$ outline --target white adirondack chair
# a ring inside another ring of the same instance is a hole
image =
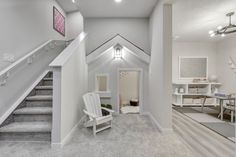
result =
[[[93,132],[94,136],[99,132],[112,127],[112,119],[113,121],[112,113],[114,113],[114,111],[106,108],[101,107],[100,97],[99,94],[93,93],[88,93],[84,95],[83,98],[85,105],[86,110],[83,110],[86,115],[88,115],[89,119],[85,124],[85,127],[93,127]],[[109,115],[105,116],[102,115],[102,110],[109,112]],[[108,124],[103,127],[98,129],[97,130],[97,126],[106,123]]]

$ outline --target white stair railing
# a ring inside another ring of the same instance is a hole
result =
[[[56,40],[49,40],[47,41],[29,53],[28,53],[24,56],[19,59],[1,71],[0,72],[0,86],[2,86],[6,85],[7,81],[10,76],[12,71],[22,63],[25,62],[30,65],[36,57],[38,55],[42,52],[49,51],[50,49],[54,49],[59,43],[63,42],[64,45],[66,41]]]

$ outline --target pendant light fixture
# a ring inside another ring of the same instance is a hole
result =
[[[225,37],[227,34],[236,33],[236,25],[234,24],[232,24],[232,17],[235,13],[233,12],[231,12],[225,15],[228,17],[229,17],[229,23],[228,25],[223,27],[224,26],[218,26],[216,30],[214,31],[215,30],[210,30],[209,33],[210,37],[214,37],[220,35],[221,37]]]

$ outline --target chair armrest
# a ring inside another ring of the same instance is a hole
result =
[[[93,114],[88,112],[85,110],[83,110],[84,113],[90,117],[94,119],[98,118],[97,117],[97,116]]]
[[[106,111],[110,113],[114,113],[116,111],[112,110],[108,109],[109,108],[101,107],[101,109]]]

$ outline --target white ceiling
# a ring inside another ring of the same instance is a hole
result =
[[[84,17],[149,17],[157,1],[158,0],[124,0],[120,3],[115,3],[114,0],[77,0],[78,4],[77,6],[73,4],[71,0],[57,0],[66,12],[71,12],[77,10],[78,10],[82,13]]]
[[[236,12],[236,0],[175,0],[174,4],[173,5],[173,32],[174,36],[179,36],[179,40],[178,38],[177,41],[217,41],[221,39],[221,37],[215,37],[214,39],[210,38],[208,34],[209,30],[215,30],[217,26],[222,25],[227,25],[228,23],[228,18],[224,15],[229,12],[234,11]],[[233,18],[233,22],[236,23],[236,15],[234,15]]]
[[[208,34],[209,30],[216,29],[217,26],[222,25],[228,25],[228,18],[224,15],[229,12],[234,11],[236,12],[236,0],[173,0],[173,36],[179,36],[178,41],[217,41],[221,39],[221,37],[210,38]],[[113,1],[115,0],[77,0],[77,5],[73,4],[71,0],[57,0],[66,12],[79,11],[82,13],[84,17],[145,17],[149,17],[155,5],[157,0],[125,0],[118,4]],[[233,18],[233,22],[236,23],[236,14]]]

